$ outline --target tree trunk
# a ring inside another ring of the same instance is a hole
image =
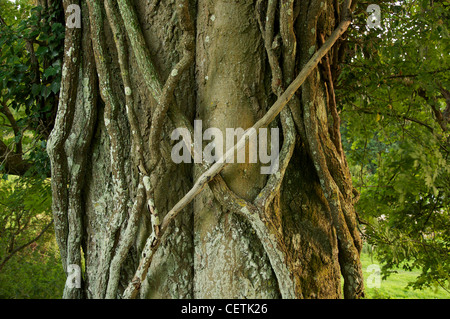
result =
[[[179,0],[173,1],[89,0],[81,4],[82,29],[67,28],[60,102],[54,128],[47,145],[52,167],[53,208],[56,234],[65,271],[72,265],[84,265],[81,289],[66,285],[64,297],[72,298],[341,298],[341,273],[344,278],[344,298],[363,297],[363,281],[359,256],[361,245],[354,208],[355,197],[350,175],[340,143],[337,108],[330,101],[333,80],[330,75],[338,63],[340,39],[319,66],[308,62],[323,43],[320,38],[332,38],[340,22],[348,20],[349,1],[337,9],[335,1],[251,0]],[[170,135],[175,128],[186,127],[192,134],[195,120],[201,120],[203,129],[216,128],[225,134],[227,128],[250,128],[278,103],[301,70],[310,65],[314,66],[300,89],[282,103],[289,101],[269,127],[281,129],[279,167],[273,174],[261,174],[262,163],[228,164],[209,177],[212,166],[205,162],[176,164],[170,156],[174,143]],[[190,195],[205,175],[207,184],[199,194]],[[63,1],[65,9],[75,1]]]

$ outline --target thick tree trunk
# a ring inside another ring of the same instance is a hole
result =
[[[208,184],[190,205],[178,207],[180,200],[209,167],[205,164],[175,164],[171,158],[171,132],[178,127],[187,127],[191,132],[195,120],[202,120],[203,130],[214,127],[225,133],[227,128],[250,128],[264,115],[304,67],[313,55],[322,44],[321,36],[332,39],[336,26],[348,18],[344,5],[341,16],[333,1],[254,0],[236,1],[219,0],[135,1],[89,0],[81,3],[82,29],[67,29],[61,95],[57,118],[48,145],[52,166],[53,207],[56,233],[65,270],[71,265],[85,263],[82,288],[65,288],[65,298],[341,298],[341,273],[345,280],[344,297],[360,298],[364,291],[359,255],[361,245],[353,207],[354,195],[348,168],[340,148],[340,136],[334,129],[339,118],[329,101],[331,79],[319,68],[315,68],[270,127],[280,127],[280,162],[278,171],[271,175],[260,174],[261,163],[229,164],[215,177],[207,178]],[[335,47],[330,55],[338,56]]]

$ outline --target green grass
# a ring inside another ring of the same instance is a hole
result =
[[[396,269],[397,273],[392,274],[385,280],[381,280],[380,288],[369,288],[368,283],[369,277],[375,273],[372,271],[368,271],[369,265],[374,264],[381,266],[375,259],[370,257],[368,253],[362,252],[361,259],[365,283],[366,298],[371,299],[450,299],[450,294],[440,287],[435,289],[415,290],[411,288],[407,288],[408,283],[414,281],[420,273],[420,270],[408,271],[401,269]]]

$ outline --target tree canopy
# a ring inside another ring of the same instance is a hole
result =
[[[367,240],[374,248],[383,265],[384,275],[390,274],[393,268],[399,266],[409,269],[416,267],[422,269],[422,273],[411,286],[418,288],[439,285],[448,289],[450,268],[450,215],[449,211],[450,167],[448,160],[449,153],[450,87],[450,42],[449,38],[450,4],[446,1],[404,1],[395,3],[381,2],[382,21],[381,28],[369,29],[365,26],[365,14],[358,15],[348,42],[349,48],[353,53],[343,67],[339,80],[338,99],[342,109],[344,143],[352,171],[355,185],[361,193],[358,208]]]

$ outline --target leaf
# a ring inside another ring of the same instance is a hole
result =
[[[36,51],[35,54],[39,56],[46,54],[48,51],[48,47],[44,46],[40,46]]]
[[[379,113],[377,113],[376,118],[376,122],[379,122],[381,119],[381,114]]]
[[[40,95],[42,88],[42,86],[38,84],[33,84],[31,90],[32,94],[35,96],[36,96]]]
[[[55,67],[51,66],[49,67],[44,71],[43,76],[46,80],[49,77],[53,76],[57,73],[57,69]]]
[[[41,94],[45,99],[47,99],[52,91],[49,86],[44,86],[42,91]]]
[[[56,94],[59,92],[60,88],[60,82],[59,80],[57,81],[53,81],[50,87],[53,93]]]

